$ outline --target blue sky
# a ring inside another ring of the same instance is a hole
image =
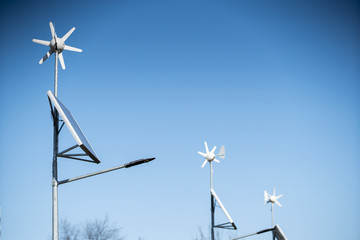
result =
[[[263,191],[275,189],[284,195],[280,200],[284,207],[275,207],[275,222],[279,224],[289,239],[360,239],[360,209],[358,203],[360,189],[360,1],[263,1],[259,0],[215,1],[158,1],[70,1],[54,2],[2,1],[0,9],[0,67],[0,203],[2,210],[2,239],[48,239],[51,234],[51,184],[52,126],[46,91],[53,90],[54,56],[41,65],[37,64],[49,48],[31,42],[33,38],[50,40],[49,20],[54,23],[58,35],[63,36],[72,26],[77,28],[65,44],[83,49],[83,53],[63,52],[67,70],[59,69],[59,98],[72,112],[102,162],[98,165],[59,158],[59,180],[115,166],[139,158],[156,156],[156,160],[148,164],[59,186],[59,216],[76,224],[107,216],[120,227],[127,240],[193,239],[200,226],[206,234],[210,223],[209,168],[200,169],[203,159],[196,151],[204,151],[204,139],[211,146],[226,145],[227,157],[220,164],[214,163],[214,189],[239,228],[236,232],[220,231],[224,240],[270,227],[270,206],[263,204]],[[60,139],[60,150],[76,143],[65,128]],[[226,221],[219,210],[218,221]]]

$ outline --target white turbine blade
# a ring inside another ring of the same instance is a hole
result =
[[[276,189],[274,188],[273,192],[273,196],[277,195],[276,194]]]
[[[208,146],[206,140],[204,143],[205,145],[206,153],[210,153],[209,152]]]
[[[284,194],[281,194],[275,198],[278,199],[282,197],[283,195]]]
[[[268,200],[269,200],[267,191],[265,189],[264,194],[264,200],[266,204]]]
[[[39,64],[41,64],[53,54],[53,51],[51,50],[49,51],[45,54],[45,55],[39,62]]]
[[[212,160],[218,163],[219,163],[221,162],[217,159]]]
[[[49,22],[49,24],[51,32],[52,38],[56,37],[55,36],[55,30],[52,22]]]
[[[198,154],[206,158],[207,155],[206,154],[199,151]]]
[[[202,165],[201,168],[203,168],[207,162],[207,160],[205,160]]]
[[[274,202],[279,206],[282,207],[282,205],[277,201]]]
[[[65,65],[63,56],[62,51],[59,55],[59,59],[62,69],[65,70]]]
[[[211,151],[211,153],[214,153],[216,149],[216,147],[215,145]]]
[[[219,152],[218,156],[223,159],[225,158],[225,147],[226,146],[222,145]]]
[[[74,27],[68,31],[62,38],[63,41],[65,42],[70,35],[72,34],[75,29],[75,27]]]
[[[42,40],[34,39],[32,41],[39,44],[43,45],[48,46],[50,45],[50,41],[48,41]]]
[[[77,48],[66,45],[65,45],[64,49],[67,50],[77,52],[82,52],[82,49]]]

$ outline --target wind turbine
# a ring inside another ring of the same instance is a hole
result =
[[[213,169],[212,162],[214,161],[218,163],[220,163],[220,162],[216,157],[223,159],[225,158],[225,147],[223,146],[221,147],[219,152],[217,155],[215,154],[216,146],[213,147],[211,151],[209,151],[209,149],[206,141],[204,142],[205,146],[205,149],[206,153],[204,153],[199,151],[198,154],[204,157],[205,159],[201,167],[203,168],[206,164],[208,161],[210,165],[210,183],[211,205],[211,240],[214,240],[214,228],[221,228],[237,230],[236,226],[224,206],[215,192],[213,188],[213,177],[212,179]],[[220,224],[215,226],[215,199],[223,211],[229,221],[228,223]]]
[[[67,50],[77,52],[82,52],[82,50],[81,49],[65,45],[65,42],[74,31],[75,27],[71,28],[62,38],[57,37],[57,35],[55,31],[55,29],[52,22],[49,22],[52,37],[51,41],[48,41],[35,39],[31,40],[36,43],[50,47],[50,49],[45,55],[39,62],[39,64],[41,64],[47,59],[55,52],[56,54],[56,67],[55,65],[56,70],[55,70],[57,73],[57,60],[58,58],[63,69],[64,71],[65,69],[65,64],[62,52],[63,50]]]
[[[219,158],[224,159],[225,157],[225,148],[223,145],[221,148],[218,155],[215,155],[214,153],[216,149],[216,147],[215,145],[211,151],[209,151],[208,146],[206,141],[204,142],[205,146],[206,153],[204,153],[199,151],[198,154],[204,157],[205,157],[205,161],[203,162],[202,167],[203,168],[208,161],[212,167],[212,161],[214,161],[218,163],[220,163],[220,161],[215,157],[221,157]]]
[[[274,195],[270,195],[265,189],[264,194],[264,204],[271,203],[272,222],[272,228],[274,225],[274,218],[273,209],[273,205],[276,204],[281,207],[283,206],[277,200],[283,196],[283,194],[276,196],[276,190],[274,187],[273,194]]]

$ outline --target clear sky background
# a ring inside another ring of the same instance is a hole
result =
[[[360,239],[360,5],[359,1],[306,0],[296,1],[231,0],[227,1],[204,0],[147,1],[2,1],[0,8],[0,202],[2,214],[2,239],[48,239],[51,234],[51,190],[52,124],[46,91],[54,89],[54,55],[40,66],[38,62],[49,49],[32,42],[33,38],[50,40],[49,20],[54,23],[58,36],[63,36],[72,26],[77,28],[65,44],[84,49],[82,53],[64,51],[66,70],[59,69],[59,98],[72,112],[102,162],[99,165],[59,158],[59,180],[107,168],[144,157],[157,157],[151,163],[59,186],[59,217],[76,224],[106,216],[120,228],[127,240],[137,240],[140,236],[147,240],[177,240],[192,239],[201,227],[207,235],[210,223],[209,168],[200,169],[203,159],[196,151],[204,151],[204,140],[208,141],[209,147],[226,145],[227,158],[219,164],[214,163],[214,188],[238,227],[237,231],[218,230],[224,239],[258,231],[271,226],[270,205],[263,204],[263,191],[276,189],[285,195],[279,200],[284,207],[275,207],[275,219],[290,240],[311,239]],[[60,150],[76,144],[65,127],[60,138]],[[218,210],[217,223],[225,222],[224,216]],[[268,235],[251,239],[272,239]]]

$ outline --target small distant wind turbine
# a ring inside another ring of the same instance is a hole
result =
[[[52,22],[49,22],[52,37],[51,41],[48,41],[35,39],[31,40],[36,43],[50,47],[50,49],[45,55],[39,62],[39,64],[41,64],[47,59],[55,52],[56,54],[56,63],[57,61],[57,57],[59,58],[61,66],[65,71],[65,64],[62,52],[64,50],[66,50],[78,52],[82,52],[82,50],[81,49],[65,45],[65,42],[75,29],[75,27],[71,28],[62,38],[57,37],[57,35],[55,31],[55,29]]]
[[[264,194],[264,202],[265,200],[264,204],[271,203],[272,222],[272,228],[274,225],[274,220],[273,207],[274,203],[281,207],[282,206],[278,201],[278,199],[282,197],[284,195],[282,194],[281,194],[277,196],[276,195],[276,190],[274,187],[273,194],[274,195],[270,195],[265,189]]]
[[[225,157],[225,149],[224,144],[221,148],[218,155],[215,155],[214,153],[216,149],[216,146],[213,147],[211,151],[209,151],[208,146],[206,141],[204,142],[205,146],[206,153],[200,152],[199,150],[198,154],[206,158],[202,165],[202,169],[205,166],[206,162],[212,163],[210,162],[214,161],[220,164],[220,161],[215,157],[221,157],[219,158],[224,159]]]

